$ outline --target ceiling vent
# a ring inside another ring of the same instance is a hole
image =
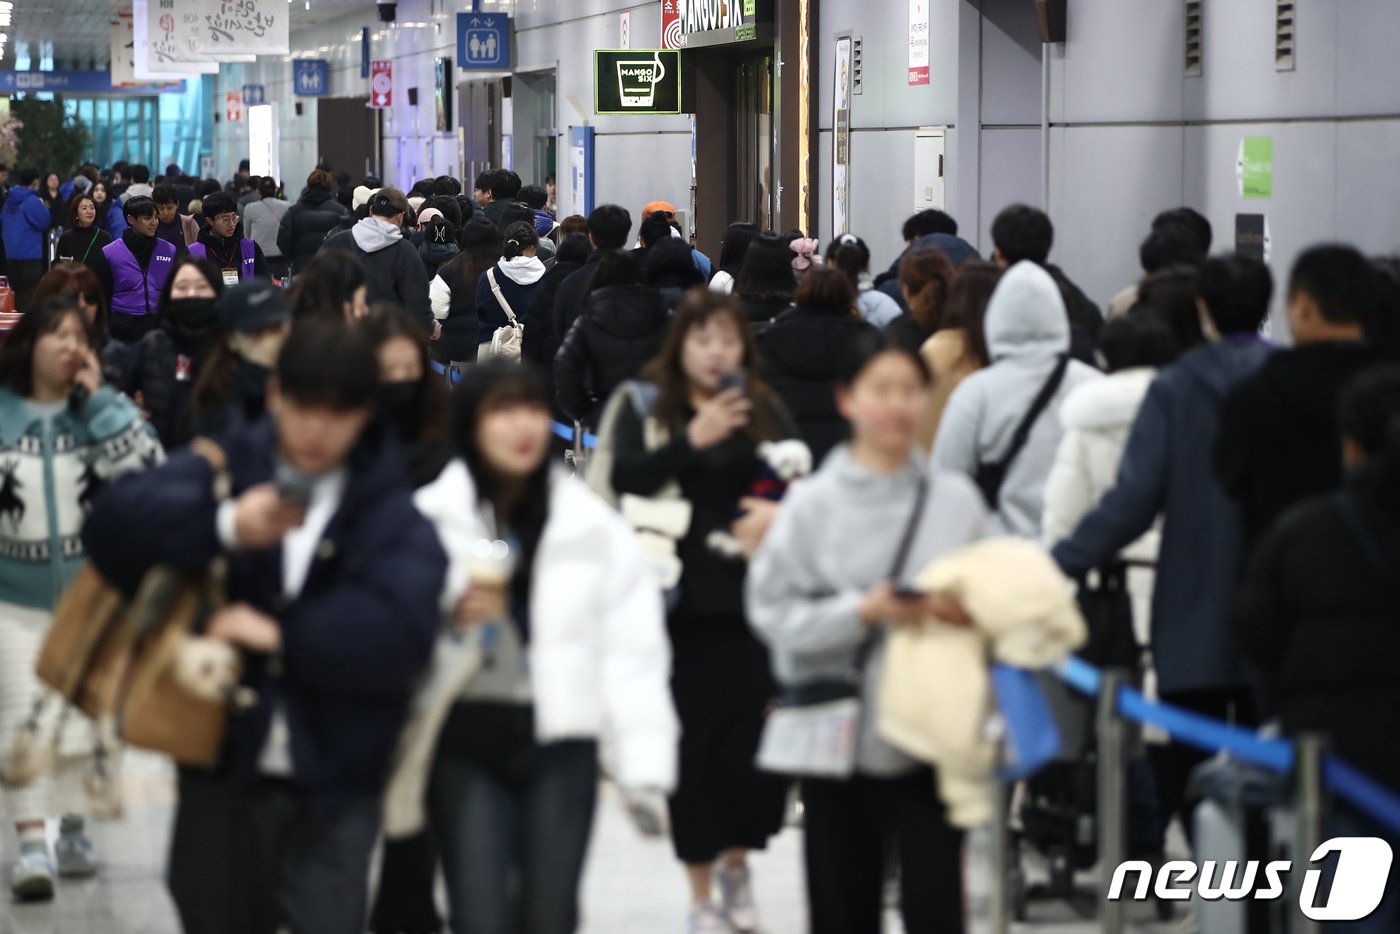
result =
[[[1203,0],[1185,0],[1185,30],[1184,73],[1186,77],[1199,77],[1202,73],[1202,56]]]
[[[1295,71],[1296,23],[1296,0],[1276,0],[1276,20],[1274,44],[1275,63],[1276,71]]]

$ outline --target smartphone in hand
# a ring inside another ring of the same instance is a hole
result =
[[[718,392],[722,393],[734,389],[738,389],[741,394],[746,394],[747,384],[747,374],[742,371],[732,371],[721,375],[718,385]]]

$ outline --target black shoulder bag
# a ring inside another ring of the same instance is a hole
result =
[[[998,510],[1001,489],[1011,467],[1023,449],[1036,423],[1058,391],[1063,381],[1070,359],[1068,355],[1062,355],[1054,369],[1036,397],[1017,428],[1008,449],[999,461],[987,463],[979,463],[974,480],[981,491],[989,508],[994,511]]]

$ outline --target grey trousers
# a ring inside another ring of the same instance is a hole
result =
[[[289,783],[270,782],[251,787],[234,785],[225,779],[193,771],[181,771],[180,798],[172,840],[168,884],[187,934],[275,934],[280,924],[289,927],[293,934],[362,934],[366,930],[368,874],[371,852],[379,832],[380,802],[377,796],[362,796],[330,804],[315,800]]]

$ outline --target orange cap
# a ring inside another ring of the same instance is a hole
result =
[[[666,212],[673,216],[675,215],[676,209],[670,202],[659,200],[648,203],[642,210],[642,220],[644,221],[654,213],[658,212]]]

